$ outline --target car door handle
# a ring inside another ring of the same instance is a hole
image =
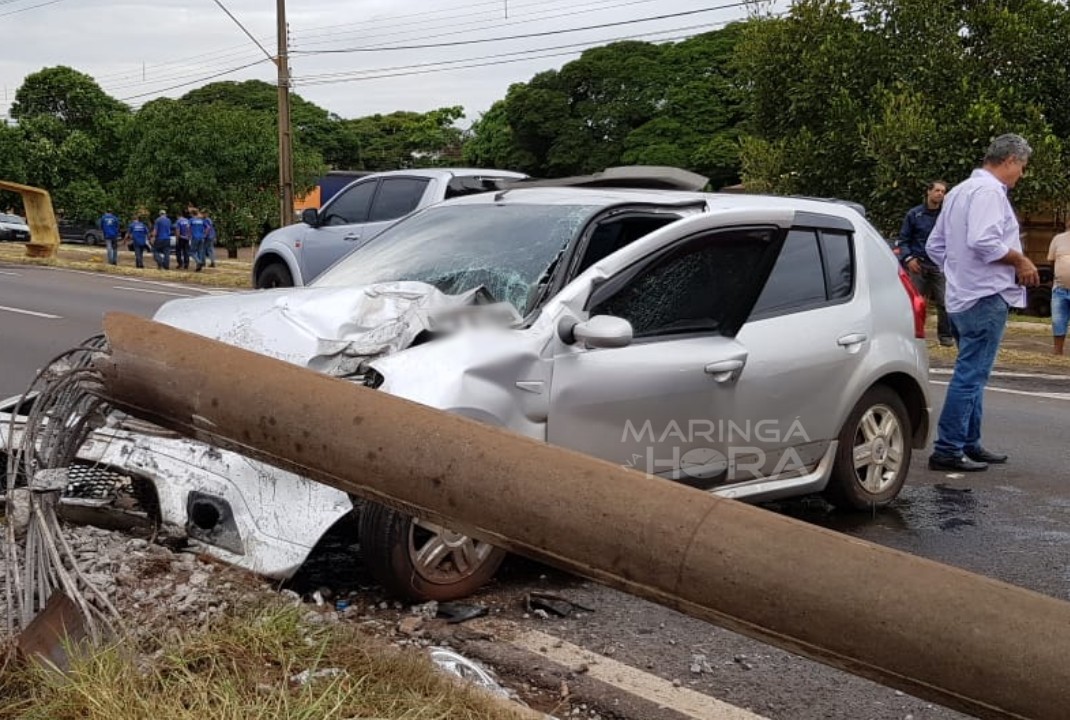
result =
[[[741,359],[731,359],[712,363],[706,365],[704,369],[705,373],[712,376],[715,381],[719,383],[723,383],[728,382],[736,378],[744,366],[745,362]]]
[[[357,234],[350,234],[346,235],[342,238],[346,241],[358,241],[361,239],[361,235]]]
[[[837,341],[838,345],[845,348],[855,346],[865,342],[869,337],[863,333],[853,333],[840,337]]]

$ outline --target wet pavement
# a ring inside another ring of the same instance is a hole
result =
[[[1011,454],[1011,463],[974,474],[951,474],[927,470],[928,450],[914,452],[908,484],[892,507],[873,513],[839,513],[817,497],[765,505],[771,511],[1057,597],[1070,600],[1070,447],[1065,439],[1070,429],[1070,401],[1060,397],[1070,391],[1070,381],[1029,378],[996,378],[992,386],[1013,392],[991,391],[986,396],[985,442],[990,448]],[[962,718],[961,714],[790,654],[639,599],[567,575],[520,558],[510,558],[493,583],[470,600],[490,607],[494,616],[550,634],[665,679],[774,719],[793,720],[885,720]],[[553,591],[593,609],[566,617],[537,618],[524,607],[524,596],[533,589]],[[326,564],[337,581],[340,567],[352,568],[355,589],[373,596],[378,592],[360,570],[358,560],[334,554]],[[938,412],[948,377],[934,374],[933,401]],[[309,589],[325,576],[315,572],[303,579]],[[697,655],[704,658],[695,673]]]

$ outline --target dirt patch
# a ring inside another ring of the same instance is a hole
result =
[[[1040,372],[1070,376],[1070,355],[1056,356],[1052,354],[1052,340],[1050,324],[1046,321],[1036,320],[1023,321],[1013,320],[1007,326],[996,362],[996,369],[1005,371]],[[957,356],[957,349],[953,347],[941,347],[936,340],[935,324],[927,332],[931,366],[944,368],[953,366]]]

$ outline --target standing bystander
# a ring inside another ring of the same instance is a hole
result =
[[[1070,319],[1070,213],[1068,213],[1065,223],[1065,231],[1054,236],[1050,244],[1047,259],[1054,262],[1054,274],[1051,301],[1051,316],[1053,340],[1053,353],[1061,356],[1064,352],[1065,337]]]
[[[930,469],[961,472],[982,471],[992,464],[1007,462],[1007,456],[986,450],[981,443],[984,390],[992,370],[1007,321],[1009,308],[1026,306],[1026,286],[1036,286],[1040,280],[1036,266],[1023,254],[1017,218],[1007,195],[1022,176],[1033,150],[1022,136],[1007,133],[994,139],[986,152],[982,167],[974,170],[970,178],[952,189],[945,198],[944,208],[927,242],[927,254],[945,274],[947,285],[947,311],[958,341],[958,354],[938,424],[938,436],[928,463]]]
[[[214,254],[216,238],[216,229],[208,211],[204,211],[205,231],[205,255],[210,267],[215,268],[215,263]]]
[[[118,245],[120,238],[120,230],[121,226],[120,219],[109,210],[100,218],[100,225],[104,242],[106,247],[107,258],[107,262],[113,265],[117,265],[118,255]]]
[[[176,264],[179,269],[189,269],[191,232],[190,220],[188,216],[188,211],[182,211],[176,220]]]
[[[132,249],[135,254],[135,263],[137,268],[144,268],[143,256],[148,244],[150,231],[147,225],[142,221],[140,213],[136,213],[133,221],[128,225],[127,235],[132,245]]]
[[[927,183],[924,203],[910,209],[904,218],[897,243],[900,259],[916,289],[937,308],[937,335],[941,346],[950,346],[954,344],[952,330],[948,321],[945,304],[945,275],[926,253],[927,241],[939,216],[947,190],[947,184],[941,180],[934,180]]]
[[[169,269],[171,250],[172,223],[165,210],[161,209],[154,225],[152,233],[153,243],[153,253],[158,269],[165,270]]]
[[[205,240],[206,228],[204,219],[199,209],[193,209],[190,221],[191,229],[191,252],[194,257],[196,264],[195,272],[199,272],[203,269],[205,258]]]

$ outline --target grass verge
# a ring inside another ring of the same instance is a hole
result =
[[[156,270],[150,253],[146,253],[144,270],[134,267],[133,253],[125,250],[120,251],[118,265],[113,266],[106,263],[106,251],[103,247],[76,246],[61,244],[56,258],[26,258],[24,243],[0,243],[0,263],[52,267],[161,281],[218,287],[251,289],[251,264],[246,260],[234,260],[217,257],[215,269],[207,267],[200,273],[184,270]],[[225,250],[217,249],[217,255],[225,254]]]
[[[130,639],[77,656],[66,675],[36,664],[0,664],[0,717],[30,720],[142,720],[146,718],[187,719],[305,718],[323,720],[334,718],[404,718],[408,720],[506,720],[538,717],[534,712],[499,699],[437,669],[427,656],[413,648],[398,648],[363,633],[354,624],[312,622],[301,608],[270,600],[262,605],[229,611],[205,626],[173,633],[173,638],[163,642]]]

